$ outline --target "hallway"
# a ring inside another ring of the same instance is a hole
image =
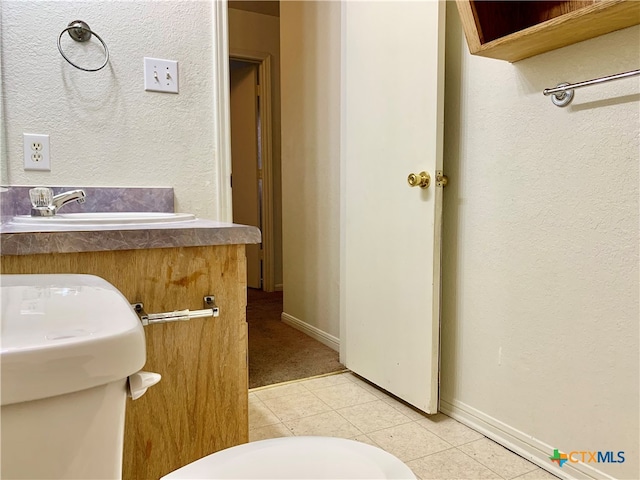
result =
[[[247,288],[247,320],[249,328],[249,389],[344,370],[344,366],[339,363],[338,352],[335,351],[305,334],[282,322],[281,315],[283,308],[283,292],[265,292],[261,290]]]

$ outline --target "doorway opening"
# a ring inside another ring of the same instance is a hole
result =
[[[262,233],[262,243],[258,245],[247,245],[247,286],[269,292],[275,291],[274,269],[272,176],[271,125],[271,91],[270,80],[271,60],[269,54],[232,52],[229,59],[231,130],[233,222],[259,227]]]
[[[229,44],[229,75],[231,91],[230,109],[232,149],[232,187],[233,221],[237,223],[251,223],[238,217],[236,207],[245,197],[238,193],[240,179],[249,171],[251,195],[260,203],[252,215],[263,234],[261,277],[262,283],[249,281],[247,292],[247,320],[249,324],[249,384],[251,388],[304,378],[343,369],[336,351],[319,342],[305,331],[283,320],[283,306],[282,255],[280,183],[281,168],[279,160],[280,137],[279,132],[279,61],[278,30],[272,16],[263,14],[258,22],[254,12],[246,14],[230,7]],[[255,125],[247,120],[245,129],[252,129],[252,137],[240,141],[241,147],[252,152],[253,163],[246,167],[235,165],[238,154],[234,147],[235,135],[240,127],[236,125],[235,99],[242,76],[246,85],[244,89],[245,107],[255,119]],[[250,2],[240,2],[240,6],[248,8]]]

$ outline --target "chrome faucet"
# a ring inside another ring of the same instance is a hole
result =
[[[30,198],[32,205],[31,212],[31,216],[54,216],[60,208],[69,203],[76,201],[79,203],[84,203],[86,195],[84,191],[80,189],[64,192],[54,196],[52,189],[45,187],[32,188],[29,192]]]

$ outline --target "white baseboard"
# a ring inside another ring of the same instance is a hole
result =
[[[550,462],[549,458],[553,453],[553,447],[490,416],[485,414],[470,406],[456,400],[446,400],[440,399],[440,411],[463,424],[468,426],[558,477],[565,480],[582,479],[616,479],[584,463],[567,463],[561,468]]]
[[[281,320],[285,323],[315,339],[336,351],[339,351],[340,340],[336,337],[325,332],[293,316],[283,312],[281,315]]]
[[[274,291],[283,291],[283,284],[276,284],[274,287]]]

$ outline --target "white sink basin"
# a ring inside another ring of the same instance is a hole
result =
[[[33,217],[29,215],[14,216],[11,223],[27,225],[67,225],[84,226],[113,225],[150,224],[182,222],[195,220],[197,218],[193,214],[183,213],[147,212],[96,212],[92,213],[79,213],[57,214],[51,217]]]

